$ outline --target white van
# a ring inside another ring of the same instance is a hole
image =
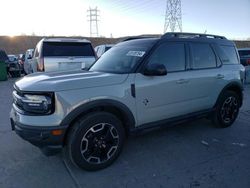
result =
[[[42,71],[46,72],[57,71],[76,70],[87,69],[95,62],[96,56],[93,48],[90,41],[84,39],[62,38],[44,38],[37,44],[32,61],[32,68],[33,72]]]

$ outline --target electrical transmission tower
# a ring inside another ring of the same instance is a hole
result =
[[[166,11],[165,16],[164,33],[165,33],[170,30],[172,32],[177,31],[182,32],[182,17],[181,4],[181,0],[167,0]]]
[[[98,7],[91,9],[90,7],[88,11],[87,9],[88,15],[88,20],[90,23],[90,37],[98,37],[99,35],[98,30],[98,26],[99,10],[97,8]]]

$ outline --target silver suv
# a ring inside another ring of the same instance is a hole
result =
[[[105,53],[88,71],[75,71],[64,73],[40,73],[27,76],[15,83],[13,93],[14,103],[10,114],[12,129],[24,139],[39,147],[48,155],[63,148],[64,151],[74,164],[86,170],[97,170],[109,166],[118,156],[121,151],[126,136],[135,132],[160,126],[166,126],[194,118],[209,117],[217,127],[224,127],[232,125],[236,119],[243,100],[243,82],[244,68],[239,62],[239,57],[234,44],[224,37],[211,35],[183,33],[167,33],[160,38],[152,38],[129,40],[118,44]]]
[[[95,53],[90,41],[85,39],[63,38],[44,38],[37,44],[32,61],[31,59],[32,72],[43,71],[47,72],[58,71],[79,70],[83,69],[87,69],[95,62],[96,58]]]

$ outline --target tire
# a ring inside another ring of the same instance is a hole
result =
[[[104,112],[94,112],[89,114],[75,122],[75,123],[71,129],[67,138],[67,142],[64,151],[66,155],[72,163],[81,168],[90,171],[94,171],[105,168],[113,163],[119,155],[122,149],[124,143],[125,137],[125,133],[124,128],[121,122],[117,117],[110,113]]]
[[[232,91],[225,91],[222,96],[218,99],[215,111],[213,115],[213,119],[212,120],[213,122],[217,127],[224,128],[228,127],[232,125],[236,119],[238,115],[240,106],[240,99],[237,93],[236,93]]]

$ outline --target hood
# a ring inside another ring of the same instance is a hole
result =
[[[24,91],[55,91],[71,90],[92,87],[97,87],[111,85],[119,84],[125,81],[129,74],[116,74],[96,72],[80,71],[70,71],[68,72],[61,72],[39,73],[35,73],[24,77],[16,82],[15,85],[19,90]]]

